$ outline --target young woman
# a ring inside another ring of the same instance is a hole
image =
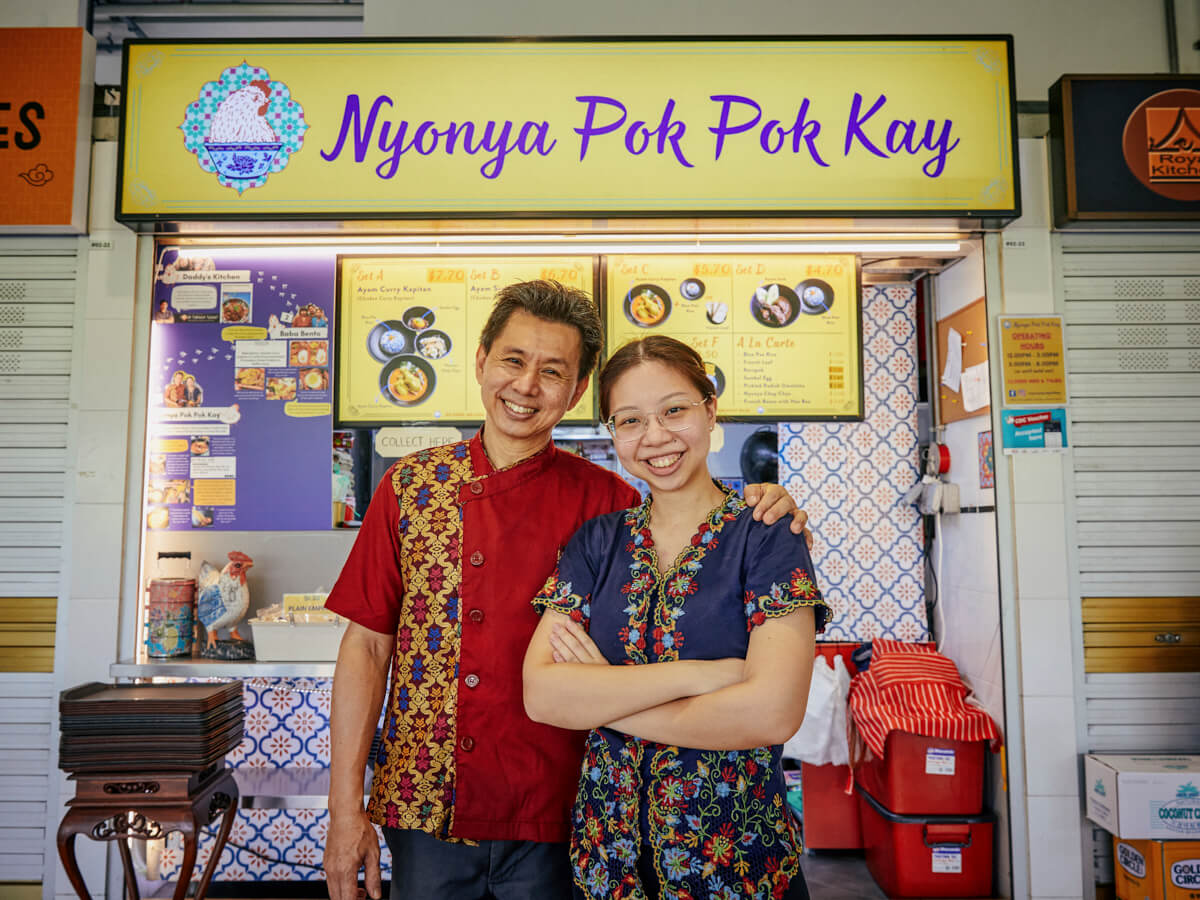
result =
[[[600,407],[624,467],[650,484],[651,495],[638,507],[589,520],[575,533],[534,605],[544,613],[523,662],[526,712],[536,721],[589,732],[573,817],[571,857],[578,896],[598,899],[808,898],[799,862],[800,843],[787,806],[779,746],[797,730],[804,716],[814,652],[814,633],[823,626],[825,610],[804,540],[783,527],[755,523],[741,498],[711,478],[706,462],[717,410],[713,388],[695,351],[670,337],[652,336],[624,346],[612,356],[599,375]]]

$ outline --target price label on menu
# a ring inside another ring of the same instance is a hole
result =
[[[699,351],[717,396],[719,416],[741,419],[853,419],[862,417],[860,295],[857,260],[853,255],[688,256],[619,256],[608,257],[607,310],[608,353],[629,341],[655,333],[671,335]]]
[[[517,282],[535,279],[551,279],[594,296],[593,261],[592,257],[459,258],[360,257],[340,257],[338,317],[339,365],[337,384],[337,420],[343,425],[383,425],[402,422],[475,423],[485,418],[475,373],[475,359],[480,335],[501,288]],[[594,422],[594,394],[591,384],[564,422]]]

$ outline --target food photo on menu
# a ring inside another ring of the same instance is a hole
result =
[[[327,368],[301,368],[298,375],[298,384],[300,389],[308,391],[325,391],[329,389],[329,373]]]
[[[432,327],[437,319],[436,310],[426,306],[412,306],[403,311],[399,319],[379,321],[367,334],[366,347],[368,354],[383,365],[379,377],[380,395],[395,406],[410,407],[423,403],[433,394],[437,381],[437,374],[430,362],[442,359],[450,353],[452,341],[446,332]]]
[[[280,400],[287,401],[296,399],[297,379],[292,376],[267,377],[266,384],[266,399],[271,400]]]
[[[232,324],[248,324],[252,317],[252,292],[250,288],[233,288],[223,284],[222,289],[221,322]]]
[[[235,368],[234,379],[235,391],[261,391],[265,389],[266,379],[265,368],[257,367]]]

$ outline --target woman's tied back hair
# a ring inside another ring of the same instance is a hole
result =
[[[605,363],[598,378],[601,422],[608,420],[610,412],[610,396],[615,383],[629,370],[645,362],[657,362],[677,371],[689,381],[706,401],[716,396],[713,384],[707,375],[703,360],[695,349],[677,339],[662,335],[653,335],[624,344]]]

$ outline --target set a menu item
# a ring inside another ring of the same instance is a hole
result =
[[[555,280],[594,295],[593,258],[583,257],[426,258],[340,256],[338,315],[339,364],[336,395],[336,418],[342,426],[386,425],[401,422],[469,423],[483,421],[484,412],[475,375],[476,348],[499,291],[510,284],[535,279]],[[593,395],[591,386],[564,421],[588,422],[593,420]]]
[[[701,354],[716,393],[720,416],[738,419],[854,419],[862,417],[861,343],[858,265],[853,255],[677,256],[624,255],[607,257],[607,325],[609,354],[626,342],[658,332],[688,343]]]

